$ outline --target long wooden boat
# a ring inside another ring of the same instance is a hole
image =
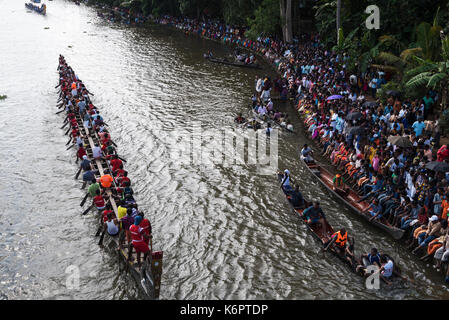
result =
[[[205,56],[205,59],[209,60],[210,62],[217,63],[234,66],[246,68],[261,69],[262,69],[260,65],[258,64],[248,64],[240,62],[235,62],[229,61],[225,59],[216,58],[212,58],[207,56]]]
[[[310,232],[311,232],[315,239],[319,241],[323,247],[330,240],[334,230],[327,220],[325,220],[326,226],[326,232],[324,232],[323,228],[317,225],[311,227],[304,219],[303,213],[304,209],[312,204],[304,198],[305,208],[295,208],[290,200],[290,196],[281,188],[289,205],[293,211],[307,227]],[[349,261],[343,256],[331,247],[328,251],[330,252],[345,264],[350,267],[352,266]],[[401,270],[398,265],[394,262],[394,274],[391,280],[395,281],[401,279]],[[282,183],[283,177],[283,173],[277,172],[277,179],[279,183]],[[357,260],[355,261],[359,264],[368,265],[368,263],[364,258],[363,261]],[[382,254],[390,259],[394,261],[390,255],[386,254]],[[357,272],[358,275],[363,276],[362,272]],[[355,271],[351,269],[353,272]]]
[[[371,214],[363,212],[371,205],[366,201],[357,202],[362,198],[355,192],[348,187],[345,191],[341,190],[333,190],[333,181],[334,175],[321,166],[314,162],[308,163],[301,158],[301,160],[312,174],[324,186],[334,195],[360,216],[376,227],[381,229],[386,232],[396,240],[401,238],[404,234],[405,230],[396,227],[392,225],[384,218],[377,219],[370,221]]]
[[[121,228],[119,236],[109,236],[106,231],[103,243],[105,247],[109,249],[113,252],[117,252],[121,261],[125,263],[127,269],[136,281],[141,292],[146,299],[159,299],[162,269],[163,251],[153,251],[146,261],[143,261],[141,269],[137,264],[136,253],[133,249],[133,261],[128,261],[128,250],[121,245],[124,238],[124,232]],[[93,130],[88,130],[85,126],[81,115],[78,111],[76,115],[77,124],[81,135],[85,137],[84,141],[85,149],[89,159],[93,159],[93,149],[96,143],[100,146],[100,139],[97,133]],[[104,159],[99,160],[91,160],[92,167],[99,172],[95,178],[99,178],[106,173],[112,172],[109,162]],[[118,215],[116,202],[112,196],[111,191],[106,191],[109,198],[109,202],[112,206],[116,219]],[[101,216],[99,222],[99,227],[103,227],[103,221]],[[114,187],[117,187],[115,180],[113,183]]]
[[[46,5],[44,4],[40,7],[30,2],[31,3],[25,3],[25,7],[28,9],[32,10],[40,14],[45,15],[46,15]]]

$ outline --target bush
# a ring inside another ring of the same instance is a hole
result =
[[[376,96],[382,103],[386,103],[387,99],[388,99],[389,95],[387,95],[387,91],[392,90],[401,92],[402,95],[404,95],[403,89],[400,84],[391,80],[385,84],[382,85],[381,89],[377,90],[376,95]]]

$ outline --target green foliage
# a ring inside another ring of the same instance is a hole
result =
[[[403,88],[401,85],[401,83],[393,81],[389,81],[389,82],[383,85],[382,86],[376,93],[376,97],[382,102],[385,103],[387,100],[389,96],[387,94],[388,91],[391,90],[402,92],[403,92]]]
[[[263,0],[259,7],[254,11],[254,18],[248,18],[247,22],[250,28],[247,32],[246,36],[252,39],[255,39],[262,34],[269,35],[273,35],[278,33],[281,26],[279,0]]]
[[[238,25],[247,25],[247,18],[253,16],[254,11],[258,6],[260,2],[256,0],[227,0],[222,2],[222,10],[224,21],[231,24]]]
[[[7,95],[0,95],[0,100],[3,100],[7,98]]]

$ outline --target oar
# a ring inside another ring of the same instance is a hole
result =
[[[59,129],[64,129],[62,128],[66,127],[66,125],[70,122],[69,121],[65,122],[65,124]]]
[[[72,138],[70,138],[68,142],[65,144],[68,145],[72,140]],[[67,148],[67,150],[68,150],[68,149]]]
[[[98,229],[96,235],[95,233],[95,237],[99,236],[101,232],[103,226],[101,224],[100,227]]]
[[[86,215],[94,206],[94,204],[91,204],[82,214],[82,215]]]
[[[126,163],[127,161],[123,158],[119,156],[118,155],[118,159],[119,159]]]
[[[81,166],[75,176],[75,179],[79,179],[78,178],[81,172],[82,168]]]
[[[110,140],[112,144],[116,147],[117,147],[116,143],[114,141]]]
[[[98,244],[99,245],[101,246],[102,245],[106,230],[104,229],[102,233],[99,241]]]
[[[86,193],[86,194],[81,203],[80,204],[81,207],[84,205],[88,197],[89,193]]]
[[[58,114],[66,110],[63,110],[65,109],[62,110],[58,112],[55,113]]]
[[[68,134],[71,128],[68,128],[68,129],[65,134],[66,136]]]

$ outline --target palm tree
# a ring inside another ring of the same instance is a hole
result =
[[[442,93],[441,98],[441,103],[443,110],[447,108],[448,98],[449,70],[449,37],[444,35],[441,30],[441,61],[436,62],[420,58],[416,56],[414,58],[419,64],[419,66],[410,70],[405,74],[412,77],[405,85],[405,86],[411,89],[425,86],[426,88],[430,88],[436,90],[440,89]]]
[[[389,51],[380,51],[376,57],[375,56],[376,60],[384,64],[373,64],[371,66],[394,74],[400,79],[402,78],[405,68],[410,64],[414,62],[413,57],[415,56],[422,57],[423,53],[423,49],[419,47],[405,49],[405,45],[401,41],[397,40],[395,36],[389,35],[384,35],[379,38],[378,47],[387,47],[392,49],[396,52],[401,52],[398,56]]]

